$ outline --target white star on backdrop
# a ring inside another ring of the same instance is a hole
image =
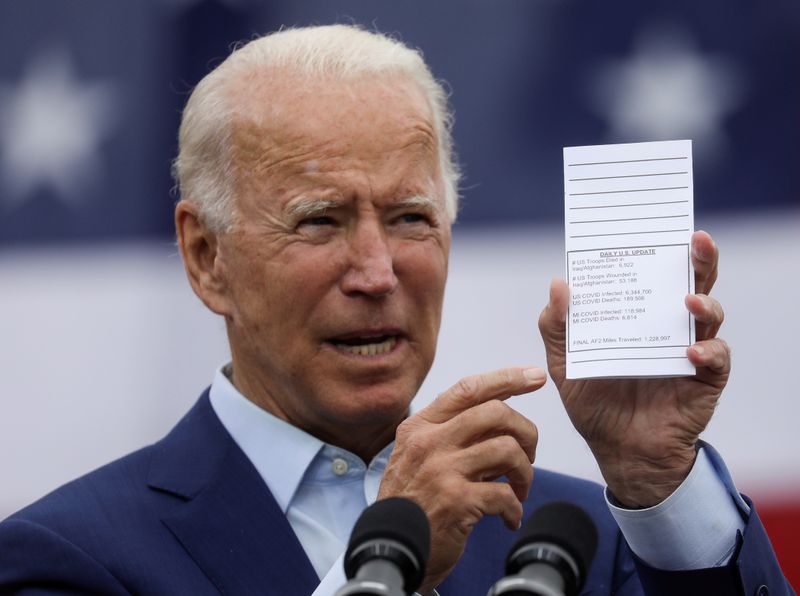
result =
[[[62,50],[44,52],[35,57],[27,66],[21,80],[14,85],[4,84],[0,88],[0,201],[13,207],[22,203],[38,188],[47,188],[65,203],[73,205],[81,202],[92,182],[102,173],[101,144],[112,132],[115,120],[113,111],[116,95],[110,83],[81,80],[76,76],[68,53]]]
[[[742,105],[744,84],[738,70],[731,61],[721,56],[705,54],[698,51],[690,37],[677,30],[653,29],[644,32],[629,58],[601,63],[592,77],[590,95],[598,112],[606,117],[610,128],[609,135],[612,140],[640,141],[693,138],[695,153],[702,159],[710,159],[725,151],[726,142],[723,124],[724,119]]]

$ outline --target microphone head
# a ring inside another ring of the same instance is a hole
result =
[[[363,548],[354,558],[353,553],[371,541],[389,540],[397,542],[408,550],[416,560],[413,570],[401,564],[406,590],[411,593],[418,588],[424,578],[426,565],[430,551],[430,526],[425,512],[413,501],[400,497],[391,497],[376,502],[366,508],[357,521],[352,532],[344,560],[345,572],[348,579],[352,579],[363,562]],[[381,553],[376,552],[372,558],[383,558]]]
[[[517,557],[519,550],[536,543],[548,543],[556,545],[571,555],[578,568],[579,574],[577,580],[581,585],[585,579],[597,548],[598,536],[595,524],[589,515],[581,508],[573,504],[565,502],[554,502],[542,506],[533,513],[523,526],[520,537],[511,549],[506,565],[507,574],[516,574],[526,562],[523,557]]]

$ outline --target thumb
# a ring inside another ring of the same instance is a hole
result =
[[[565,377],[566,366],[565,362],[566,338],[566,319],[568,311],[569,293],[569,288],[564,280],[556,278],[551,281],[549,296],[549,302],[541,312],[538,323],[540,332],[546,349],[548,368],[555,383],[559,386]]]

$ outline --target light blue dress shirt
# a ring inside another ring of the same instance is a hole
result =
[[[388,445],[367,465],[357,456],[341,448],[327,444],[267,412],[240,394],[224,373],[224,368],[217,372],[210,390],[210,404],[223,425],[254,466],[269,488],[293,529],[319,577],[324,578],[345,550],[355,522],[366,507],[376,500],[381,479],[393,445]],[[342,572],[340,585],[345,582]]]
[[[341,561],[352,529],[362,511],[376,500],[378,490],[393,444],[388,445],[367,465],[357,456],[343,449],[327,444],[265,411],[239,393],[225,374],[223,366],[216,374],[210,390],[210,402],[220,421],[260,474],[284,512],[322,582],[312,596],[330,596],[346,582]],[[737,530],[743,531],[748,508],[737,492],[720,456],[708,445],[700,449],[691,473],[680,487],[662,503],[648,509],[629,510],[607,503],[632,551],[652,566],[664,569],[696,569],[726,564],[735,548]]]

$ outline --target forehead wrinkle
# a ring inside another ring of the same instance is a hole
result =
[[[302,135],[292,138],[288,135],[281,135],[267,126],[251,125],[237,126],[234,135],[234,163],[239,172],[248,176],[260,177],[277,169],[286,168],[294,172],[300,172],[309,161],[316,161],[325,149],[323,145],[312,146]]]
[[[400,171],[399,187],[389,188],[384,188],[380,194],[387,194],[404,197],[399,201],[394,201],[393,205],[409,207],[423,207],[438,210],[440,206],[437,202],[437,177],[441,174],[435,148],[435,138],[428,137],[410,140],[396,150],[411,156],[409,160]],[[424,178],[420,177],[421,173]]]
[[[406,152],[410,157],[410,165],[414,167],[421,166],[430,173],[433,179],[439,172],[439,162],[436,142],[436,138],[433,131],[421,126],[417,126],[406,141],[395,150],[399,153]]]
[[[389,123],[401,135],[417,132],[422,133],[425,144],[436,145],[436,135],[430,105],[415,80],[401,72],[370,76],[359,76],[350,80],[337,76],[309,79],[290,68],[272,67],[269,71],[237,80],[229,90],[231,100],[237,106],[233,120],[234,138],[240,133],[254,138],[258,149],[258,140],[271,137],[271,144],[279,150],[291,145],[293,141],[308,141],[301,131],[317,130],[320,124],[342,125],[347,121],[361,122],[369,136],[375,136],[374,131]],[[308,103],[311,98],[334,101],[332,110],[314,114],[313,122],[308,122]],[[382,106],[399,103],[399,107],[388,120],[385,113],[367,115],[376,102]]]
[[[362,120],[355,132],[347,127],[347,122],[360,119],[360,115],[350,112],[345,119],[337,124],[345,127],[346,134],[338,136],[336,126],[325,135],[317,135],[320,129],[309,122],[285,118],[289,115],[273,106],[265,112],[263,108],[252,113],[239,113],[233,124],[233,150],[234,184],[246,194],[263,191],[262,186],[267,182],[278,194],[288,181],[294,178],[323,181],[327,174],[361,169],[368,176],[370,188],[375,182],[379,188],[388,180],[374,179],[369,173],[385,172],[386,167],[397,173],[397,167],[407,170],[406,175],[418,179],[423,172],[433,185],[432,189],[406,189],[410,191],[436,194],[436,181],[440,173],[437,138],[430,118],[416,111],[411,114],[401,113],[387,122],[376,121],[373,126]],[[386,187],[379,194],[395,194]],[[313,212],[322,211],[313,206]],[[308,169],[312,162],[315,168]]]
[[[431,123],[425,120],[422,124],[418,122],[410,127],[410,138],[407,145],[419,144],[427,151],[434,155],[436,152],[436,135]]]
[[[410,151],[414,156],[414,160],[420,162],[430,159],[432,163],[436,163],[437,151],[437,146],[435,133],[428,123],[415,123],[399,133],[397,136],[402,138],[402,142],[391,150],[392,153]]]

